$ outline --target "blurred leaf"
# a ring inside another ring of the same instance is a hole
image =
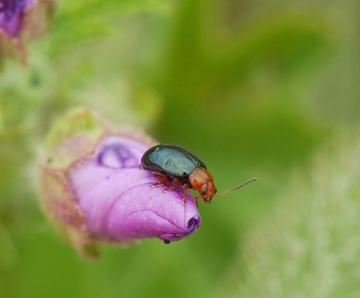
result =
[[[17,255],[15,247],[13,241],[11,240],[9,235],[1,225],[1,221],[0,224],[0,260],[1,268],[0,270],[4,270],[5,271],[10,268],[13,267],[16,261],[16,255]]]
[[[120,1],[114,0],[105,1],[99,0],[84,1],[80,0],[74,1],[65,1],[60,8],[54,26],[50,54],[56,56],[65,54],[69,48],[73,48],[88,43],[93,43],[100,40],[104,41],[109,34],[116,32],[116,19],[123,16],[135,13],[145,12],[144,11],[161,13],[167,10],[169,3],[163,0],[124,0]]]
[[[2,114],[2,124],[0,127],[0,135],[16,135],[16,134],[33,132],[34,126],[43,120],[36,117],[38,108],[40,104],[44,104],[48,98],[52,96],[56,88],[55,87],[56,82],[54,78],[54,73],[46,60],[39,61],[36,54],[32,59],[28,68],[19,65],[13,61],[6,61],[4,69],[1,74],[0,87],[0,114]]]
[[[311,11],[299,13],[284,10],[276,14],[270,10],[268,13],[262,13],[238,29],[229,32],[221,29],[217,21],[219,17],[213,10],[217,8],[217,1],[212,1],[212,9],[207,8],[208,3],[200,0],[195,1],[182,1],[174,22],[169,27],[167,52],[162,57],[163,73],[158,73],[167,92],[174,96],[177,92],[192,91],[194,95],[198,97],[195,103],[200,107],[205,102],[212,100],[211,94],[215,88],[221,88],[225,95],[235,87],[246,82],[254,68],[270,68],[272,73],[279,80],[287,80],[290,75],[298,73],[299,69],[308,61],[315,62],[312,57],[316,56],[319,61],[319,52],[325,57],[324,52],[334,45],[335,36],[328,19],[324,16],[314,15]],[[183,101],[190,101],[190,98],[184,97]],[[229,100],[228,96],[224,96],[223,100]],[[199,88],[204,88],[200,92],[196,93]],[[212,16],[211,21],[207,20]]]
[[[360,206],[358,200],[360,196],[360,163],[358,157],[360,153],[360,134],[352,134],[347,132],[336,136],[328,147],[315,155],[311,170],[307,176],[298,173],[293,176],[293,182],[280,205],[270,218],[254,232],[250,236],[236,263],[233,267],[220,297],[356,297],[360,295],[360,289],[358,285],[360,274],[358,267],[360,252],[360,243],[358,235],[360,234]]]
[[[308,114],[311,107],[303,105],[303,97],[311,80],[323,63],[331,58],[330,54],[336,46],[336,37],[329,19],[324,15],[315,15],[310,10],[299,13],[284,9],[279,12],[268,10],[261,11],[236,30],[226,30],[220,26],[217,1],[207,2],[199,0],[179,2],[176,14],[167,27],[167,42],[159,60],[160,68],[154,73],[149,74],[148,81],[165,100],[161,116],[155,129],[159,134],[157,139],[184,144],[201,138],[197,145],[216,155],[216,152],[227,152],[229,156],[242,156],[247,147],[256,148],[257,154],[262,159],[255,161],[261,164],[274,160],[281,166],[288,167],[306,158],[312,148],[326,136],[327,127],[323,126]],[[244,162],[252,160],[252,155],[243,157]]]

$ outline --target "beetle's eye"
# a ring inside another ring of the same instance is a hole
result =
[[[201,191],[201,193],[203,196],[206,192],[207,191],[206,188],[203,188]]]
[[[215,187],[214,193],[217,193],[217,189]]]

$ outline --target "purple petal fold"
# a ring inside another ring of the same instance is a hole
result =
[[[78,163],[70,172],[69,177],[80,208],[85,213],[88,229],[97,236],[112,239],[124,240],[136,238],[150,238],[157,237],[166,243],[182,239],[193,233],[200,226],[201,218],[197,209],[196,200],[192,194],[188,193],[187,204],[183,204],[184,189],[180,187],[167,192],[162,192],[166,186],[154,187],[149,187],[158,181],[149,173],[139,168],[141,157],[148,148],[142,144],[124,137],[108,137],[99,147],[95,154]]]

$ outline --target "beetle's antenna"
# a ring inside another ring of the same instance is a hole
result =
[[[215,196],[219,196],[233,191],[238,190],[238,189],[243,187],[248,184],[257,180],[259,179],[257,178],[253,178],[234,188],[223,192],[221,193],[217,193],[213,195]]]

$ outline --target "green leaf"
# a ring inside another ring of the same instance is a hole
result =
[[[293,182],[277,209],[268,220],[250,235],[239,259],[236,263],[223,288],[221,297],[360,297],[359,278],[360,246],[359,236],[360,232],[360,164],[359,160],[360,150],[360,134],[354,135],[346,133],[335,138],[329,146],[315,155],[311,169],[307,175],[297,173],[293,175]]]
[[[94,46],[99,40],[104,41],[109,35],[118,36],[121,29],[118,23],[121,17],[143,12],[162,13],[166,12],[169,8],[169,3],[163,0],[140,0],[136,1],[130,0],[112,0],[108,1],[96,0],[87,1],[77,0],[63,2],[56,17],[52,30],[50,55],[56,56],[65,54],[71,49],[81,46]]]

